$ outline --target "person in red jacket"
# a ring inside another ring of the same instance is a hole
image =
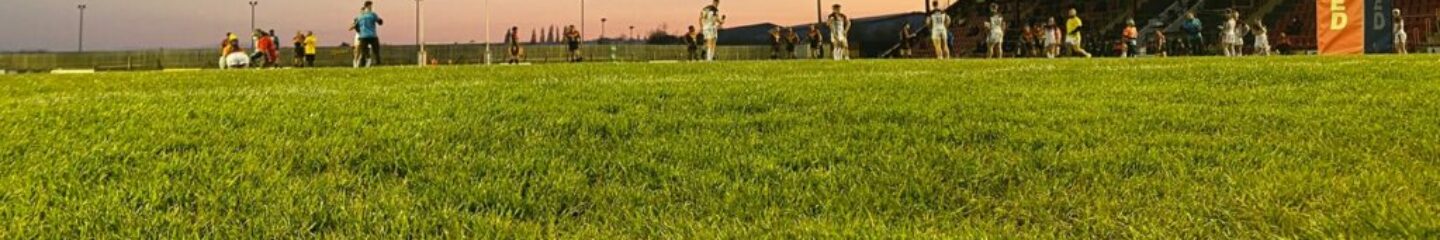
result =
[[[265,31],[257,29],[255,32],[257,43],[254,55],[251,56],[252,60],[257,61],[264,59],[261,67],[266,68],[270,68],[276,65],[278,54],[278,49],[273,37],[272,37]]]

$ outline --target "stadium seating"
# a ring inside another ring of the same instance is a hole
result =
[[[1021,36],[1021,24],[1053,17],[1063,25],[1065,11],[1073,7],[1088,24],[1082,32],[1087,38],[1086,50],[1108,56],[1110,48],[1119,37],[1119,30],[1125,19],[1134,19],[1145,27],[1142,31],[1142,41],[1147,41],[1152,31],[1164,31],[1168,34],[1179,34],[1178,23],[1185,10],[1194,10],[1204,23],[1206,42],[1213,44],[1220,31],[1218,27],[1223,21],[1222,12],[1227,9],[1235,9],[1241,12],[1246,21],[1260,21],[1267,26],[1272,44],[1279,44],[1279,35],[1284,32],[1289,38],[1290,48],[1297,51],[1312,50],[1316,48],[1315,0],[1065,0],[1017,0],[1000,3],[1012,23],[1007,31],[1006,49],[1011,52]],[[986,36],[982,24],[989,15],[987,1],[960,1],[946,8],[960,24],[952,28],[954,57],[976,56],[983,52],[983,42]],[[1440,45],[1440,0],[1395,0],[1394,6],[1403,10],[1412,49]],[[914,57],[934,57],[933,46],[930,46],[928,28],[916,28],[917,38],[912,42]],[[1153,29],[1149,25],[1155,23],[1164,24],[1164,29]],[[1254,41],[1247,37],[1247,42]]]

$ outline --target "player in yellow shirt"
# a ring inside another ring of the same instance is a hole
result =
[[[1080,29],[1083,25],[1082,21],[1078,16],[1078,12],[1072,8],[1068,10],[1069,18],[1066,23],[1066,32],[1065,41],[1066,45],[1069,45],[1073,52],[1080,54],[1088,58],[1092,57],[1092,55],[1083,49],[1082,40],[1082,36]]]
[[[304,44],[305,62],[306,67],[315,67],[314,63],[316,59],[317,52],[318,38],[314,35],[313,31],[307,32],[307,33],[303,43]]]

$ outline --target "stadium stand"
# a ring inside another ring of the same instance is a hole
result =
[[[1093,53],[1104,55],[1114,55],[1110,49],[1119,37],[1119,32],[1125,20],[1133,18],[1141,24],[1141,42],[1150,42],[1153,31],[1162,31],[1171,37],[1180,34],[1179,23],[1187,11],[1194,11],[1204,24],[1207,43],[1213,45],[1220,34],[1218,26],[1222,21],[1222,12],[1227,9],[1240,10],[1245,23],[1259,21],[1267,26],[1272,44],[1278,44],[1282,33],[1287,34],[1289,46],[1295,52],[1313,51],[1316,47],[1315,0],[1105,0],[1093,1],[1064,0],[1021,0],[1000,3],[1008,19],[1022,21],[1011,24],[1007,31],[1006,49],[1012,53],[1019,41],[1022,23],[1043,21],[1050,17],[1063,22],[1065,11],[1074,6],[1090,28],[1081,30],[1087,40],[1085,48]],[[1440,0],[1395,0],[1394,6],[1404,11],[1409,35],[1410,48],[1420,52],[1428,48],[1440,48]],[[987,1],[961,1],[945,8],[959,23],[952,26],[953,46],[957,56],[975,56],[982,52],[981,43],[985,38],[981,24],[989,14]],[[934,51],[928,40],[930,34],[921,27],[916,27],[916,40],[910,44],[914,57],[934,57]],[[897,50],[893,48],[881,56],[889,57]],[[1253,37],[1247,37],[1246,42],[1253,41]]]

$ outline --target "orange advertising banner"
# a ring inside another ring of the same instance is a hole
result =
[[[1321,55],[1344,55],[1363,54],[1365,50],[1365,0],[1317,0],[1317,33],[1318,49]]]

